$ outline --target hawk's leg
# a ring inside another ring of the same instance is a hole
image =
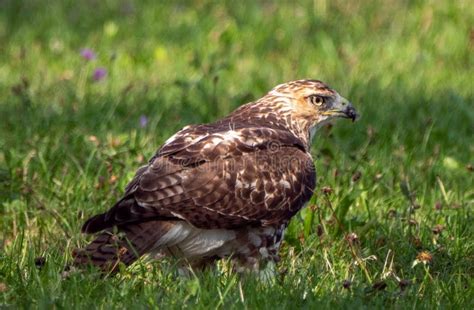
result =
[[[257,273],[261,276],[265,273],[265,277],[274,277],[276,263],[280,262],[279,251],[281,242],[283,238],[283,232],[287,225],[282,225],[278,227],[266,227],[258,228],[245,232],[240,232],[238,238],[240,241],[241,246],[238,251],[233,256],[233,260],[234,270],[240,273],[244,273],[248,272]]]
[[[235,271],[240,273],[249,272],[258,272],[264,269],[266,269],[267,265],[271,265],[275,266],[280,260],[278,253],[279,245],[271,248],[260,247],[262,248],[256,248],[252,251],[244,253],[237,254],[232,257],[232,261]]]

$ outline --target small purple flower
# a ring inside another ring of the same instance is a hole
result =
[[[94,81],[100,81],[104,79],[107,75],[107,70],[105,68],[101,67],[94,69],[93,77],[92,77]]]
[[[96,58],[96,55],[93,50],[88,48],[85,48],[80,51],[81,56],[85,59],[85,60],[90,61]]]
[[[141,129],[142,128],[146,127],[148,123],[148,119],[147,116],[143,115],[141,115],[139,121]]]

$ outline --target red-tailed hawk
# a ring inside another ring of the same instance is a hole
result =
[[[239,266],[255,270],[261,261],[277,261],[279,246],[289,221],[310,199],[316,184],[315,170],[310,152],[310,143],[317,128],[331,119],[341,117],[355,120],[357,114],[350,103],[321,81],[313,80],[298,80],[279,85],[257,101],[245,104],[221,120],[208,124],[187,126],[168,139],[146,165],[138,169],[136,175],[126,188],[124,196],[108,211],[90,218],[81,229],[85,233],[98,233],[96,239],[83,249],[74,252],[74,265],[92,264],[105,271],[114,272],[120,263],[128,265],[146,253],[182,258],[185,263],[195,267],[203,267],[221,258],[231,257]]]

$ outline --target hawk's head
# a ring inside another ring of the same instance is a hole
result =
[[[281,108],[280,111],[291,114],[291,123],[288,127],[293,127],[297,125],[297,131],[301,131],[304,135],[309,134],[310,141],[317,129],[332,119],[337,118],[347,118],[355,121],[358,116],[357,112],[349,101],[341,96],[334,90],[324,83],[317,80],[298,80],[278,85],[270,91],[266,97],[270,97],[270,102],[273,102]]]
[[[316,130],[331,119],[338,118],[346,118],[356,120],[358,115],[352,104],[324,83],[317,80],[297,80],[275,86],[271,91],[261,98],[256,101],[247,104],[240,107],[227,117],[233,121],[240,120],[244,122],[250,120],[279,127],[284,127],[293,133],[309,146]]]
[[[317,80],[297,80],[276,86],[270,93],[272,95],[285,98],[291,102],[296,115],[310,119],[315,122],[315,125],[333,118],[342,117],[352,119],[354,122],[358,116],[355,109],[349,101],[341,96],[334,90],[324,83]]]

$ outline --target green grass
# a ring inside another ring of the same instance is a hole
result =
[[[6,1],[0,2],[0,308],[130,307],[251,308],[375,307],[380,308],[474,308],[474,172],[474,57],[474,12],[470,1],[308,1],[280,3],[247,1],[245,6],[236,2],[216,4],[207,1],[155,3],[151,1]],[[342,121],[318,133],[312,150],[318,171],[318,185],[312,207],[301,212],[292,222],[283,245],[279,274],[271,283],[249,276],[242,279],[221,269],[187,278],[180,278],[172,261],[139,264],[116,277],[102,279],[91,273],[75,274],[64,280],[60,273],[71,258],[71,250],[87,242],[79,229],[86,218],[111,206],[135,171],[175,131],[188,124],[212,121],[244,103],[259,97],[276,84],[298,78],[316,78],[325,81],[352,101],[363,117],[355,124]],[[109,70],[106,79],[95,83],[90,77],[97,66]],[[96,59],[87,63],[78,52],[87,46],[97,53]],[[422,251],[430,254],[432,261],[413,265]],[[34,262],[39,257],[45,257],[45,265],[39,269]],[[143,114],[150,120],[143,129],[139,120]],[[331,186],[333,193],[325,196],[320,189]],[[351,243],[346,236],[352,232],[359,238]],[[349,290],[343,287],[345,279],[351,282]]]

